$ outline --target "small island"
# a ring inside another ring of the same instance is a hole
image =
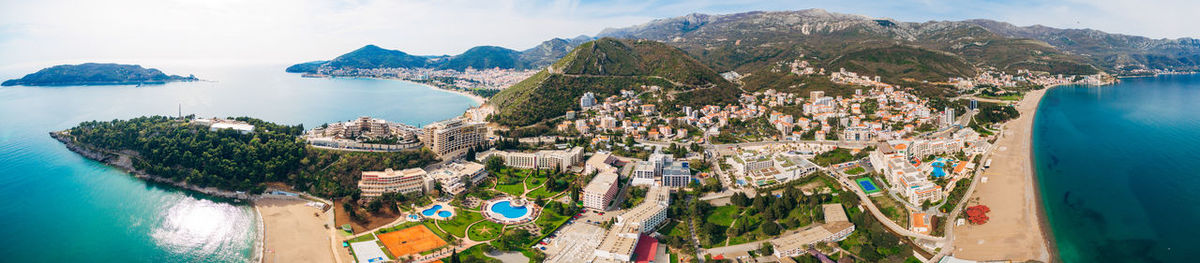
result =
[[[192,75],[185,76],[168,75],[157,69],[151,68],[144,68],[139,65],[134,65],[107,63],[85,63],[76,65],[59,65],[43,69],[18,79],[4,81],[0,86],[14,86],[18,85],[31,86],[58,86],[81,85],[125,85],[158,84],[179,81],[195,81],[199,79]]]

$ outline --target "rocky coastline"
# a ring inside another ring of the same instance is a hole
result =
[[[51,137],[61,142],[70,150],[86,158],[112,166],[123,170],[137,178],[153,182],[167,184],[180,188],[216,197],[240,200],[252,200],[254,195],[244,192],[238,192],[218,189],[213,187],[202,187],[172,180],[164,177],[148,174],[133,167],[131,158],[135,158],[129,153],[115,152],[105,149],[100,149],[76,142],[73,137],[65,131],[49,132]]]

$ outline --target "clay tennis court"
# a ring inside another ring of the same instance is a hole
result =
[[[398,257],[410,254],[414,254],[433,249],[446,245],[447,243],[424,226],[416,226],[380,235],[376,235],[380,240],[394,256]]]

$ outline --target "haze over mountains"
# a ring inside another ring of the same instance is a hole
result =
[[[912,78],[920,80],[940,80],[946,77],[969,75],[988,69],[1011,71],[1022,69],[1068,74],[1091,74],[1098,69],[1119,75],[1139,69],[1195,70],[1200,67],[1200,40],[1188,38],[1174,39],[1157,39],[1109,33],[1087,29],[1059,29],[1041,26],[1018,27],[1007,23],[989,20],[905,22],[859,15],[832,13],[817,8],[797,11],[769,12],[751,12],[721,15],[696,14],[655,20],[641,25],[603,30],[596,36],[660,41],[679,48],[718,71],[737,71],[744,74],[758,70],[775,61],[790,60],[802,55],[830,67],[842,67],[866,74],[876,74],[891,78]],[[371,45],[331,60],[296,64],[288,72],[312,72],[318,66],[364,68],[391,67],[411,68],[416,67],[461,70],[468,68],[536,69],[548,65],[591,37],[581,36],[571,39],[555,38],[523,52],[494,46],[478,46],[456,56],[417,56],[398,51],[393,52]],[[926,63],[941,64],[936,68],[905,67],[918,60]]]
[[[751,12],[721,15],[696,14],[655,20],[640,25],[602,30],[595,38],[583,36],[572,39],[553,39],[525,51],[489,46],[476,47],[456,56],[416,56],[371,45],[331,60],[298,64],[289,68],[288,72],[314,72],[320,69],[356,68],[428,68],[462,70],[466,68],[537,69],[553,66],[497,94],[491,102],[499,107],[494,120],[502,124],[522,126],[539,123],[578,108],[574,101],[585,92],[593,92],[600,96],[617,95],[620,89],[642,85],[663,87],[670,95],[671,103],[661,103],[662,110],[669,111],[676,105],[698,105],[736,100],[737,87],[747,91],[774,89],[785,92],[802,93],[809,90],[824,90],[834,93],[849,90],[826,79],[789,75],[781,66],[802,59],[816,67],[834,71],[841,69],[869,76],[879,76],[887,82],[915,88],[921,97],[951,95],[954,89],[938,84],[957,77],[973,77],[984,71],[1000,71],[1010,73],[1025,70],[1047,74],[1088,75],[1104,72],[1121,75],[1146,74],[1153,70],[1195,71],[1200,68],[1200,40],[1187,38],[1158,40],[1085,29],[1059,29],[1040,26],[1018,27],[1007,23],[987,20],[910,22],[809,9],[783,12]],[[734,84],[718,77],[716,73],[734,71],[742,76]],[[707,89],[704,96],[693,96],[691,90]]]
[[[476,69],[500,68],[505,69],[538,69],[549,65],[569,52],[576,46],[592,39],[586,36],[580,36],[572,39],[555,38],[544,42],[537,46],[523,51],[519,51],[497,46],[478,46],[470,49],[459,55],[425,56],[412,55],[402,51],[385,49],[374,45],[368,45],[328,61],[313,61],[294,65],[287,68],[287,72],[298,73],[315,73],[320,67],[333,68],[355,68],[359,69],[378,68],[425,68],[446,69],[462,71],[469,67]]]

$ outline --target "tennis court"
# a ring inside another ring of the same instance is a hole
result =
[[[395,256],[399,257],[404,255],[415,254],[445,246],[447,243],[428,229],[428,228],[422,225],[383,234],[377,235],[380,240],[389,251]]]
[[[856,179],[856,181],[866,194],[872,194],[877,193],[881,191],[871,179],[864,177],[862,178]]]

